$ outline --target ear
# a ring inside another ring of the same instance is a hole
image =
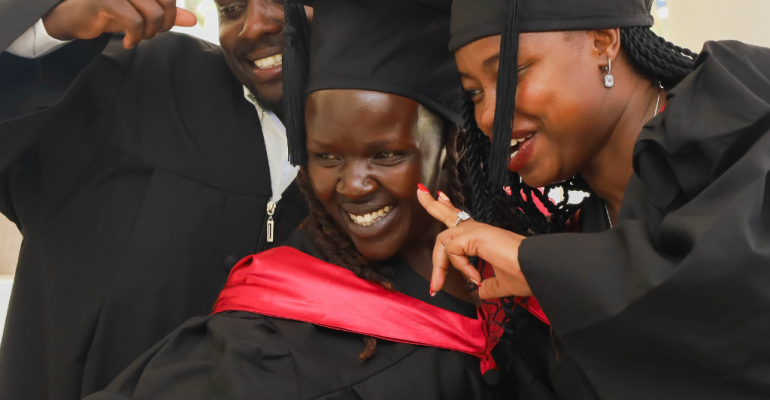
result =
[[[592,31],[588,32],[593,43],[593,52],[599,62],[599,66],[605,70],[609,65],[608,59],[611,59],[614,65],[621,48],[621,43],[620,28],[615,28],[613,29],[607,29]]]

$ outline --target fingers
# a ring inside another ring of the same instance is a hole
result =
[[[150,39],[156,35],[164,26],[165,16],[166,10],[156,0],[129,0],[129,1],[142,17],[144,21],[143,39]]]
[[[194,26],[197,22],[195,15],[189,11],[176,7],[176,2],[172,0],[113,0],[105,6],[105,17],[111,20],[104,29],[105,32],[113,32],[126,31],[126,36],[123,42],[125,48],[131,48],[144,39],[151,39],[158,33],[170,30],[174,25],[185,26]]]
[[[500,282],[497,277],[490,277],[482,282],[479,286],[478,294],[481,299],[494,299],[498,298],[507,297],[511,294],[506,294],[501,288]]]
[[[441,242],[437,240],[433,253],[433,267],[431,279],[431,296],[434,296],[436,292],[438,292],[442,290],[450,265],[444,251],[444,246]]]
[[[111,1],[108,8],[105,12],[113,22],[107,24],[105,28],[105,32],[114,32],[125,31],[126,35],[123,40],[123,44],[125,48],[131,48],[141,41],[145,32],[145,20],[136,8],[129,2],[122,0]]]
[[[164,32],[169,30],[175,25],[175,21],[177,18],[177,9],[175,0],[156,0],[157,2],[163,10],[164,15],[162,23],[159,32]]]
[[[418,189],[418,199],[421,204],[433,217],[442,222],[448,227],[454,227],[459,210],[453,207],[450,202],[449,204],[443,203],[434,199],[430,194],[431,193],[424,192]]]
[[[449,262],[465,276],[469,280],[477,284],[481,283],[481,276],[477,269],[470,261],[469,257],[477,255],[475,250],[471,242],[472,238],[468,235],[461,235],[453,238],[448,243],[444,243],[444,252]]]
[[[454,234],[461,231],[457,229],[451,229],[441,233],[437,237],[432,259],[433,263],[433,269],[431,283],[431,293],[432,295],[442,289],[450,265],[458,270],[468,279],[478,285],[481,280],[481,276],[474,266],[467,257],[475,255],[471,246],[467,244],[467,236],[461,235],[454,238]]]

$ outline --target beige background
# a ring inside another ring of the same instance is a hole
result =
[[[668,0],[669,15],[666,28],[661,32],[668,40],[679,45],[699,52],[705,40],[716,40],[733,39],[770,48],[770,0]],[[660,16],[656,15],[656,21],[661,22]]]
[[[0,275],[13,275],[18,258],[20,244],[22,238],[16,226],[5,218],[4,216],[0,215]]]

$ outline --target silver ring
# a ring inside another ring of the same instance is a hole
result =
[[[460,211],[457,215],[458,218],[455,223],[454,226],[455,227],[461,222],[465,221],[470,219],[471,217],[469,214],[464,211]]]

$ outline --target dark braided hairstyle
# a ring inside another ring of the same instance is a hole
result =
[[[331,263],[349,270],[361,278],[381,285],[389,290],[394,290],[390,282],[393,271],[367,259],[360,253],[351,239],[343,229],[328,212],[323,204],[318,198],[314,190],[305,164],[300,169],[297,179],[299,186],[307,201],[309,208],[309,215],[301,226],[307,228],[313,241],[324,256]],[[446,147],[446,158],[443,169],[447,172],[448,194],[450,198],[462,200],[462,190],[458,174],[457,152],[459,132],[458,128],[444,121],[442,128],[443,143]],[[371,337],[364,337],[365,349],[359,356],[359,360],[363,362],[373,357],[376,351],[376,339]]]
[[[620,29],[621,37],[621,46],[640,73],[655,81],[659,81],[665,88],[673,88],[693,70],[695,61],[698,55],[688,49],[677,46],[656,35],[649,27],[634,26]]]

